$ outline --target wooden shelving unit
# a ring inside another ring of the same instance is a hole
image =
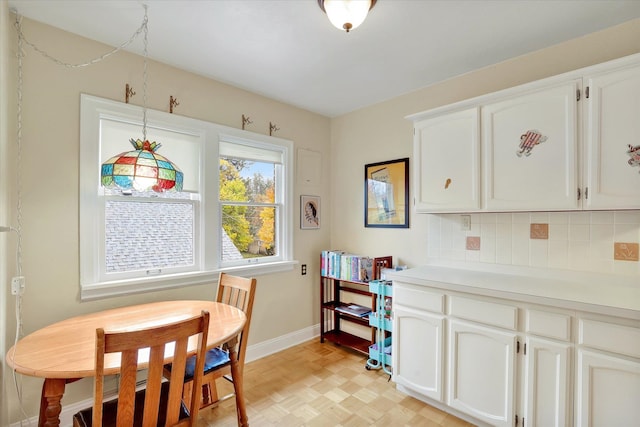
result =
[[[369,297],[371,310],[376,311],[376,296],[370,292],[368,283],[351,281],[338,278],[320,275],[320,298],[321,302],[320,313],[320,325],[321,329],[320,340],[323,343],[327,341],[353,349],[365,355],[369,355],[369,346],[375,342],[375,328],[371,326],[368,316],[362,317],[355,316],[335,310],[337,307],[347,305],[341,298],[341,292],[345,292]],[[366,339],[342,330],[342,322],[349,322],[371,329],[370,339]],[[379,279],[381,268],[392,268],[392,256],[373,258],[373,280]]]

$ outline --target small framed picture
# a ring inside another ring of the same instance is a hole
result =
[[[320,229],[320,196],[301,195],[300,212],[300,229]]]

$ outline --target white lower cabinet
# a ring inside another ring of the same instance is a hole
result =
[[[449,325],[448,374],[448,389],[447,404],[452,407],[495,426],[512,426],[514,421],[514,371],[517,334],[465,321],[451,320]]]
[[[576,377],[576,425],[592,427],[607,426],[632,427],[640,425],[640,327],[637,323],[621,322],[587,316],[579,318],[579,324]]]
[[[640,323],[639,318],[619,318],[600,314],[577,312],[557,306],[537,305],[478,294],[471,294],[394,281],[394,301],[393,380],[411,395],[481,426],[550,427],[597,427],[601,426],[632,427],[640,426]]]
[[[440,402],[444,401],[443,388],[443,345],[444,334],[443,330],[444,320],[443,316],[400,306],[395,302],[394,307],[394,340],[397,350],[392,352],[393,356],[394,380],[397,384],[405,386],[426,396]]]
[[[579,349],[578,356],[576,399],[577,426],[600,427],[614,426],[619,427],[632,427],[640,425],[640,363],[623,358],[592,351]]]
[[[571,411],[569,395],[570,385],[569,373],[571,357],[571,346],[567,343],[563,343],[535,337],[527,337],[525,341],[524,360],[524,396],[523,401],[524,407],[522,415],[524,419],[522,423],[526,426],[562,427],[570,425]]]

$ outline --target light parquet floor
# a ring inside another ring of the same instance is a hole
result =
[[[249,424],[253,427],[355,427],[374,426],[467,427],[473,425],[403,394],[395,389],[395,385],[382,370],[368,370],[364,368],[366,360],[364,356],[330,343],[321,344],[315,339],[245,365],[245,394]],[[223,402],[216,408],[207,408],[200,412],[198,426],[237,426],[234,398]],[[231,385],[222,379],[217,382],[221,396],[231,391]]]

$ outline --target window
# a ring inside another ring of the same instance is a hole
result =
[[[105,188],[100,185],[100,166],[107,159],[119,153],[132,150],[128,139],[142,138],[141,108],[82,94],[81,102],[80,189],[80,267],[81,299],[89,299],[215,281],[220,270],[252,275],[292,269],[292,143],[278,138],[268,137],[211,123],[151,110],[147,111],[147,139],[162,144],[157,152],[171,160],[184,172],[184,185],[181,192],[123,191]]]

